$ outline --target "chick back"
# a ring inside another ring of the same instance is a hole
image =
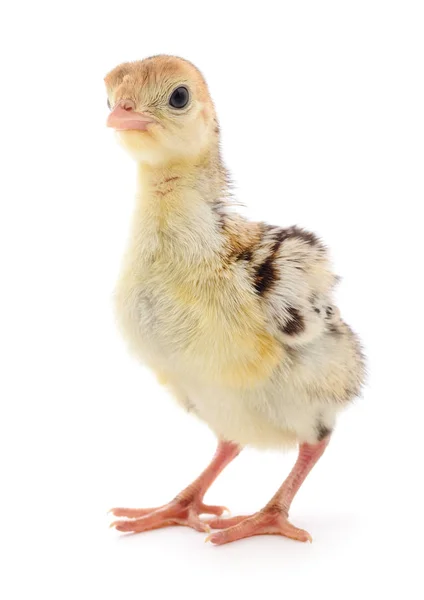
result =
[[[296,226],[283,228],[260,223],[247,236],[241,217],[234,215],[226,223],[228,240],[234,262],[234,268],[243,270],[265,314],[267,328],[285,350],[286,363],[291,365],[292,377],[301,384],[306,397],[316,396],[325,397],[339,403],[345,403],[359,394],[365,375],[364,359],[359,339],[341,317],[339,309],[334,305],[333,290],[339,279],[333,272],[326,247],[317,236]],[[238,245],[231,242],[239,231],[244,229],[245,233]]]

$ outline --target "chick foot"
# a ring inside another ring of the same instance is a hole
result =
[[[219,474],[240,452],[240,447],[233,442],[221,441],[211,462],[199,477],[173,500],[169,503],[158,508],[139,509],[115,508],[110,511],[115,517],[123,517],[127,519],[115,521],[110,525],[122,532],[130,532],[137,533],[174,525],[184,525],[192,528],[200,532],[210,532],[210,526],[199,518],[201,514],[214,515],[218,517],[222,515],[226,508],[222,506],[204,505],[203,498],[207,490]]]
[[[293,526],[288,520],[288,514],[293,499],[306,477],[323,453],[329,442],[329,436],[314,444],[304,443],[300,445],[297,461],[289,475],[277,492],[262,510],[251,516],[244,516],[227,519],[217,518],[205,522],[212,528],[223,529],[223,531],[209,535],[206,540],[215,544],[220,545],[255,535],[272,534],[278,534],[299,541],[312,541],[310,534],[306,531]]]
[[[275,535],[281,535],[296,540],[304,542],[308,541],[313,542],[309,533],[292,525],[288,520],[287,515],[279,509],[265,508],[263,510],[251,516],[242,516],[230,518],[217,518],[208,521],[209,526],[214,529],[220,529],[225,528],[222,531],[210,534],[205,541],[211,541],[213,544],[220,545],[249,537],[268,534]]]
[[[190,527],[200,532],[210,532],[210,528],[208,524],[200,519],[200,514],[207,514],[221,516],[228,508],[221,506],[211,506],[205,504],[194,497],[190,498],[177,497],[169,503],[158,508],[140,509],[115,508],[110,511],[114,516],[121,517],[127,517],[129,520],[121,520],[115,521],[109,526],[114,527],[119,531],[138,533],[168,526],[181,525]]]

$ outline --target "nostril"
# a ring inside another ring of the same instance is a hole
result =
[[[125,110],[129,112],[133,110],[134,110],[134,104],[133,102],[129,100],[126,100],[121,103],[121,107]]]

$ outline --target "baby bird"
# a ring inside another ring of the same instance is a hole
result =
[[[295,494],[327,446],[339,412],[359,393],[364,377],[364,363],[359,341],[333,304],[332,293],[337,277],[333,274],[325,246],[317,236],[298,227],[285,228],[247,220],[232,209],[227,174],[220,155],[220,132],[215,109],[203,76],[188,60],[163,55],[117,66],[105,77],[110,113],[106,124],[115,130],[119,142],[137,163],[137,195],[129,241],[115,295],[118,325],[132,352],[151,368],[181,406],[208,424],[219,440],[214,458],[201,475],[166,505],[156,508],[136,509],[114,508],[113,515],[124,518],[111,523],[121,532],[141,532],[170,525],[185,525],[203,532],[219,529],[206,538],[217,545],[260,534],[279,534],[300,541],[312,541],[309,533],[289,523],[288,513]],[[204,494],[218,475],[247,445],[261,449],[291,447],[299,444],[299,455],[291,473],[267,505],[254,515],[223,518],[224,507],[205,505]],[[200,514],[214,516],[202,521]]]

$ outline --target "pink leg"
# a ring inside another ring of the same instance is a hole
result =
[[[270,534],[279,534],[300,541],[313,541],[309,533],[292,525],[288,520],[288,513],[293,499],[306,477],[323,453],[329,441],[329,437],[316,444],[304,443],[300,445],[298,458],[293,469],[283,484],[267,505],[259,512],[251,516],[243,516],[226,519],[218,517],[207,522],[213,528],[224,530],[208,536],[207,540],[219,545],[255,535]]]
[[[158,508],[140,509],[115,508],[110,511],[114,516],[131,518],[128,520],[119,520],[111,523],[117,530],[125,532],[141,532],[171,525],[185,525],[200,531],[210,531],[210,527],[205,522],[200,520],[199,515],[207,513],[221,516],[226,507],[216,506],[208,506],[203,503],[203,498],[207,490],[219,474],[239,453],[241,449],[236,443],[221,441],[211,463],[196,480],[179,494],[169,503]]]

